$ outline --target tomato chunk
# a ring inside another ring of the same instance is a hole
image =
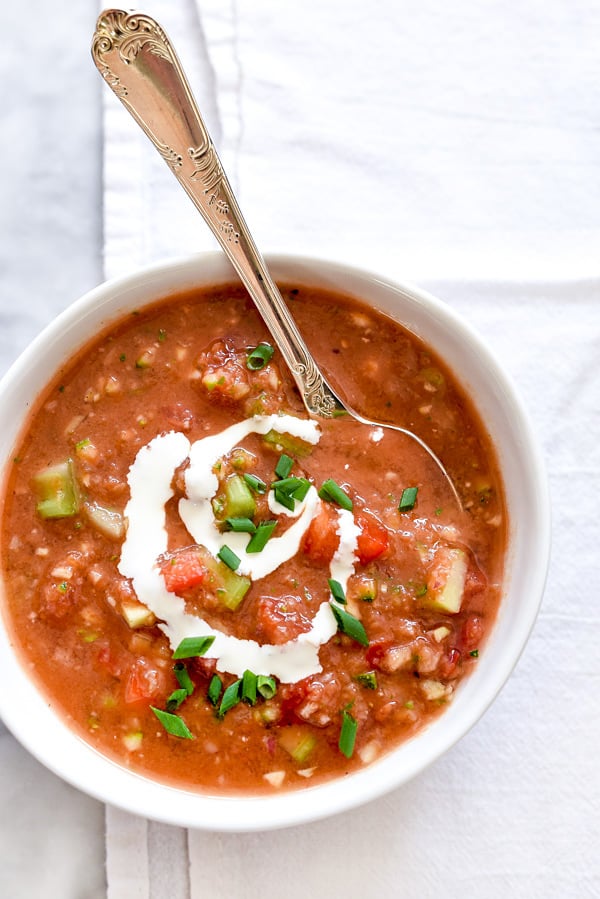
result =
[[[321,509],[312,521],[305,535],[303,543],[303,550],[310,560],[318,564],[329,564],[339,544],[339,536],[337,532],[337,514],[327,505],[323,503]]]
[[[386,528],[376,517],[369,513],[364,511],[359,511],[356,516],[357,523],[362,530],[357,540],[357,546],[359,561],[363,565],[378,558],[386,552],[389,547],[389,534]]]
[[[207,575],[207,569],[201,560],[197,552],[193,550],[185,550],[177,553],[163,563],[161,569],[167,591],[175,593],[184,592],[204,582]]]
[[[134,704],[138,702],[152,700],[165,692],[165,675],[163,671],[155,667],[147,660],[143,658],[139,658],[134,661],[125,684],[124,701],[128,704]]]

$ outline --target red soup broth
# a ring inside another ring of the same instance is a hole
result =
[[[64,366],[39,401],[22,436],[7,482],[2,537],[7,621],[19,652],[53,708],[93,747],[126,766],[157,780],[210,791],[255,793],[300,788],[360,769],[413,735],[448,707],[460,682],[478,664],[498,608],[506,544],[507,516],[495,452],[483,423],[454,376],[426,345],[391,319],[344,295],[303,286],[283,285],[283,294],[318,363],[343,397],[369,418],[393,423],[416,432],[443,461],[461,497],[462,511],[429,456],[411,438],[342,419],[310,424],[291,376],[245,292],[235,284],[183,293],[125,317]],[[224,443],[205,458],[190,499],[191,448],[241,422],[268,420],[270,427]],[[138,464],[171,441],[180,455],[167,466],[138,470]],[[300,421],[294,434],[277,429],[278,419]],[[154,496],[160,476],[168,489],[162,499]],[[154,605],[145,585],[148,575],[160,604]],[[201,518],[183,521],[185,503]],[[258,552],[245,552],[246,542],[259,540]],[[222,636],[232,651],[218,652]]]

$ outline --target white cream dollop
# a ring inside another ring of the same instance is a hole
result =
[[[323,602],[314,616],[310,630],[283,644],[263,644],[231,636],[211,627],[202,617],[187,613],[182,598],[166,590],[157,560],[168,548],[165,506],[173,494],[172,481],[174,471],[189,457],[190,463],[185,475],[187,498],[180,500],[179,509],[183,521],[195,541],[207,547],[214,555],[225,542],[242,560],[239,571],[257,581],[297,554],[304,533],[319,510],[321,502],[314,487],[310,488],[303,502],[295,504],[297,519],[281,537],[272,537],[263,553],[245,554],[250,535],[229,532],[224,536],[216,527],[210,501],[219,486],[213,468],[217,460],[251,433],[265,434],[272,429],[299,437],[314,445],[320,438],[319,426],[313,421],[287,415],[254,416],[191,444],[182,433],[170,432],[156,437],[140,450],[128,474],[130,498],[125,510],[128,528],[118,567],[121,574],[131,579],[138,598],[163,622],[159,625],[174,648],[187,636],[214,636],[215,640],[206,656],[217,659],[217,669],[240,677],[247,668],[258,674],[273,675],[283,682],[290,683],[321,671],[318,649],[335,634],[337,627],[329,602]],[[339,581],[345,589],[355,561],[356,540],[360,531],[351,512],[338,510],[339,547],[331,563],[331,577]]]

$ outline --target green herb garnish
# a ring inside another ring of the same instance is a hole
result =
[[[372,690],[376,690],[378,686],[377,677],[376,672],[373,670],[361,673],[355,676],[355,680],[367,688]]]
[[[257,675],[248,669],[244,671],[242,678],[241,697],[242,701],[246,702],[250,705],[254,705],[257,698]]]
[[[194,690],[194,685],[190,677],[184,662],[177,662],[174,667],[174,674],[181,688],[185,689],[188,696],[192,694]]]
[[[223,686],[221,678],[215,674],[210,681],[207,693],[207,697],[213,706],[216,706],[222,691]]]
[[[201,636],[199,637],[192,637],[184,638],[173,653],[173,659],[179,659],[204,656],[215,640],[215,636]]]
[[[218,558],[233,571],[237,570],[241,562],[240,558],[226,545],[223,545],[217,553]]]
[[[340,750],[347,758],[351,758],[353,754],[358,726],[356,719],[345,709],[342,713],[342,725],[339,738],[338,746]]]
[[[332,479],[328,479],[323,484],[319,492],[319,497],[324,500],[330,502],[334,502],[342,508],[348,511],[352,511],[353,507],[353,502],[347,493]]]
[[[418,487],[404,488],[398,507],[398,511],[403,512],[409,511],[413,509],[417,500]]]
[[[239,703],[241,698],[241,688],[242,680],[238,679],[225,690],[218,712],[218,717],[221,718],[231,709]]]
[[[259,494],[264,494],[267,489],[266,483],[256,476],[245,472],[242,476],[244,480],[251,490]]]
[[[236,518],[229,518],[225,519],[225,524],[230,531],[237,532],[244,532],[254,534],[256,531],[256,527],[252,521],[252,520],[246,517],[238,517]]]
[[[258,675],[257,680],[257,691],[265,700],[269,700],[275,695],[277,688],[276,681],[272,676]]]
[[[181,717],[166,711],[149,706],[167,732],[172,735],[184,739],[193,739],[193,735]]]
[[[333,597],[339,604],[346,605],[346,597],[342,586],[339,581],[329,578],[328,583]]]
[[[271,520],[259,523],[255,533],[250,540],[246,548],[246,553],[257,553],[262,551],[270,538],[278,522]]]
[[[166,708],[168,712],[172,712],[179,708],[179,707],[188,696],[188,692],[185,688],[181,687],[171,693],[166,702]]]
[[[261,342],[252,351],[247,354],[247,365],[248,369],[255,371],[263,368],[270,360],[274,353],[274,348],[268,343]]]
[[[279,479],[283,479],[287,478],[294,464],[294,460],[289,456],[284,453],[281,455],[275,468],[275,473]]]
[[[362,624],[359,620],[349,613],[335,604],[330,602],[330,607],[337,622],[338,630],[350,637],[361,645],[368,646],[369,642],[366,632]]]

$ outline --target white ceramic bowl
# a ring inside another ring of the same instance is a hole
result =
[[[381,278],[349,267],[304,258],[277,256],[268,260],[275,278],[333,288],[356,296],[398,319],[435,349],[457,375],[484,417],[496,446],[505,483],[510,521],[510,532],[504,594],[495,626],[477,669],[461,684],[446,712],[416,736],[370,766],[340,780],[294,792],[248,798],[211,796],[166,786],[136,774],[102,756],[70,730],[31,681],[4,628],[0,629],[0,714],[9,729],[34,756],[68,782],[97,798],[143,816],[179,825],[223,831],[263,830],[311,821],[354,807],[393,789],[416,775],[462,737],[486,710],[508,678],[530,634],[542,596],[549,556],[550,510],[543,464],[528,418],[512,385],[477,335],[451,309],[423,291],[387,282]],[[223,283],[232,279],[233,271],[223,255],[217,252],[157,266],[99,286],[76,302],[47,327],[14,364],[0,384],[0,458],[3,470],[12,456],[32,404],[53,373],[88,340],[131,309],[195,285]]]

